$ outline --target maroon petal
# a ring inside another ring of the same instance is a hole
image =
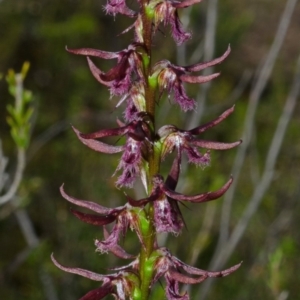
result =
[[[137,108],[130,97],[129,99],[128,97],[126,107],[124,112],[124,116],[125,120],[130,122],[131,121],[135,119],[136,119],[138,113],[138,109]]]
[[[69,196],[64,190],[64,186],[63,184],[60,188],[60,192],[63,197],[64,198],[68,201],[78,206],[92,210],[100,214],[109,214],[122,211],[126,208],[124,207],[120,207],[111,209],[111,208],[104,207],[94,202],[82,200]]]
[[[96,49],[88,48],[72,49],[68,49],[66,46],[66,50],[71,53],[73,54],[80,55],[97,57],[105,59],[114,59],[119,57],[119,56],[118,52],[109,52]]]
[[[229,188],[232,183],[233,179],[232,176],[227,183],[220,189],[214,192],[209,192],[192,196],[189,196],[178,193],[175,192],[170,190],[169,190],[166,186],[164,190],[166,195],[173,199],[181,201],[187,201],[196,203],[205,202],[209,201],[214,200],[222,196]]]
[[[203,168],[209,165],[210,163],[210,153],[211,152],[207,151],[203,154],[199,153],[198,149],[195,147],[187,146],[189,147],[184,147],[184,151],[187,155],[188,157],[188,161],[191,163],[193,163]]]
[[[79,132],[76,128],[72,126],[72,128],[76,134],[79,140],[88,147],[98,152],[100,152],[110,154],[117,153],[123,151],[124,147],[122,146],[113,146],[91,139],[85,139],[81,137],[81,132]]]
[[[181,150],[179,147],[177,154],[177,155],[173,162],[171,170],[166,180],[165,185],[172,190],[175,190],[176,188],[179,177],[181,164]],[[169,204],[170,204],[173,215],[172,219],[174,224],[176,225],[172,227],[175,229],[176,227],[179,233],[180,231],[184,224],[185,226],[185,222],[177,201],[175,201],[172,199],[168,199]],[[171,232],[175,232],[174,230]]]
[[[206,200],[208,196],[208,193],[198,194],[193,196],[189,196],[181,194],[171,190],[166,187],[164,191],[166,195],[172,199],[180,201],[186,201],[198,203],[198,202],[202,202]]]
[[[208,82],[212,80],[220,75],[220,73],[215,73],[210,75],[204,76],[193,76],[184,74],[179,76],[182,81],[189,83],[204,83]]]
[[[127,7],[125,1],[126,0],[108,0],[106,5],[104,6],[103,6],[106,13],[114,16],[119,13],[125,15],[129,17],[133,17],[136,16],[136,12],[135,12]]]
[[[169,270],[169,273],[172,279],[181,283],[188,284],[195,284],[200,283],[207,279],[208,276],[206,276],[204,275],[198,278],[194,278],[177,272],[173,270]]]
[[[132,138],[128,136],[126,143],[124,147],[124,152],[122,156],[116,171],[123,170],[122,174],[118,178],[116,185],[119,186],[123,186],[132,187],[137,177],[140,173],[140,171],[142,160],[142,142],[136,141]]]
[[[134,183],[135,182],[137,177],[140,172],[140,170],[139,166],[125,166],[124,165],[122,174],[119,176],[116,182],[116,186],[119,187],[125,187],[132,188]],[[116,171],[120,170],[121,168],[118,167]]]
[[[117,214],[113,215],[100,216],[98,215],[89,214],[80,212],[73,209],[70,209],[70,210],[74,216],[75,216],[80,220],[89,224],[91,224],[97,226],[101,226],[109,224],[115,221],[117,217]]]
[[[78,300],[100,300],[104,298],[106,296],[113,293],[114,292],[113,287],[110,283],[106,283],[108,284],[105,284],[101,287],[90,291]]]
[[[105,74],[93,63],[93,61],[88,57],[87,56],[88,65],[92,74],[98,82],[104,85],[109,87],[111,86],[111,82],[108,82],[104,80],[102,80],[101,75]]]
[[[128,253],[120,246],[117,244],[113,246],[115,247],[110,248],[110,252],[116,256],[117,257],[123,259],[131,259],[135,258],[135,256]],[[103,226],[104,238],[107,239],[108,239],[109,235],[109,233],[106,228],[107,227]]]
[[[176,259],[176,262],[179,262],[181,268],[187,272],[188,273],[194,275],[201,275],[206,276],[211,278],[224,277],[229,275],[234,272],[241,266],[242,262],[227,269],[221,271],[213,272],[199,269],[185,264],[176,258],[173,257],[172,259]]]
[[[144,206],[152,200],[148,198],[147,198],[139,200],[135,200],[129,196],[127,194],[126,197],[129,204],[133,207],[142,207]]]
[[[212,66],[219,64],[225,60],[230,53],[231,51],[230,45],[229,45],[225,53],[220,57],[215,59],[208,62],[200,63],[189,66],[184,67],[184,69],[188,72],[196,72]]]
[[[178,16],[178,13],[176,9],[172,16],[170,16],[169,22],[171,26],[171,32],[172,36],[177,44],[178,45],[180,45],[187,40],[191,38],[191,33],[187,32],[185,32]]]
[[[126,72],[127,71],[129,67],[128,56],[126,55],[127,56],[123,56],[120,62],[106,73],[102,73],[100,76],[102,80],[109,81],[117,80],[121,80],[125,78]]]
[[[234,106],[232,106],[232,107],[228,109],[217,118],[214,120],[205,124],[192,129],[187,132],[191,133],[193,135],[197,135],[202,133],[211,128],[215,126],[221,122],[229,116],[234,110]]]
[[[178,84],[174,85],[173,89],[174,91],[174,100],[181,108],[184,112],[196,109],[197,104],[196,104],[195,100],[190,98],[187,96],[184,88],[182,82],[178,82]]]
[[[125,127],[120,127],[116,128],[99,130],[99,131],[92,133],[85,134],[81,133],[80,132],[80,136],[84,139],[95,139],[104,137],[115,136],[120,136],[126,134],[128,131],[128,126],[123,126]]]
[[[224,143],[212,141],[200,140],[194,140],[190,143],[194,146],[195,146],[207,149],[222,150],[227,150],[235,147],[241,144],[242,142],[242,140],[236,141],[238,142],[228,143]]]
[[[172,167],[168,176],[165,183],[171,190],[175,190],[176,188],[179,177],[181,165],[181,149],[178,149],[177,155],[173,162]]]
[[[155,228],[156,232],[160,233],[163,232],[168,232],[176,234],[178,234],[181,230],[184,225],[184,223],[179,209],[177,205],[174,205],[174,199],[173,201],[166,198],[165,199],[161,199],[156,201],[154,201],[154,218]]]
[[[122,225],[118,223],[116,223],[113,228],[111,232],[108,237],[104,240],[103,241],[95,240],[95,246],[97,247],[96,251],[98,251],[102,253],[106,253],[110,251],[115,248],[118,243],[118,241],[120,237],[120,235],[126,228],[124,229]]]
[[[231,175],[231,177],[228,181],[223,187],[218,190],[214,192],[209,192],[207,195],[207,200],[206,198],[205,202],[207,201],[214,200],[221,197],[229,188],[231,185],[233,181],[233,177]]]
[[[186,291],[183,295],[179,294],[179,286],[178,281],[176,281],[169,275],[168,274],[165,278],[167,283],[166,290],[166,295],[168,300],[189,300],[189,296],[188,295]]]
[[[110,94],[113,95],[117,96],[121,96],[128,92],[129,89],[132,83],[131,81],[131,77],[130,73],[127,73],[121,80],[117,79],[111,82],[110,90]]]
[[[96,281],[102,281],[106,280],[108,276],[106,276],[89,271],[84,269],[78,268],[71,268],[65,267],[59,264],[54,257],[53,253],[52,255],[51,253],[51,258],[54,264],[60,269],[66,272],[79,275],[90,279]]]

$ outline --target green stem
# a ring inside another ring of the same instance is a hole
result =
[[[144,244],[141,248],[140,257],[140,267],[141,289],[141,300],[146,300],[149,298],[150,290],[149,288],[153,277],[154,270],[153,262],[149,259],[154,249],[153,248],[156,238],[156,234],[154,224],[154,213],[153,204],[149,204],[148,211],[148,215],[149,225],[148,229],[144,234]],[[151,74],[151,56],[152,34],[152,19],[147,14],[147,0],[145,0],[142,7],[142,17],[143,35],[143,39],[146,50],[144,62],[148,62],[144,64],[145,76],[145,89],[146,111],[153,121],[153,130],[155,133],[155,88],[151,87],[148,81],[149,77]],[[152,178],[159,172],[160,156],[152,144],[152,148],[148,155],[149,170],[147,179],[148,185],[148,192],[150,195],[152,188]]]

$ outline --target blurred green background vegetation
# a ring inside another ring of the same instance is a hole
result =
[[[109,17],[103,11],[104,0],[65,0],[0,0],[0,73],[6,74],[9,67],[19,71],[25,60],[32,64],[24,85],[33,93],[34,116],[31,143],[27,153],[27,166],[18,194],[20,205],[17,209],[10,202],[0,207],[0,294],[2,299],[77,299],[90,289],[96,288],[98,283],[65,273],[55,268],[49,258],[52,251],[63,265],[80,267],[102,273],[108,272],[107,268],[123,264],[110,255],[100,255],[94,251],[93,239],[102,237],[102,230],[82,223],[69,214],[69,204],[59,195],[59,187],[63,182],[69,194],[82,199],[93,200],[110,207],[124,203],[123,193],[114,187],[115,177],[111,176],[117,166],[119,155],[102,155],[86,148],[77,140],[70,127],[71,123],[84,132],[116,126],[115,120],[123,110],[114,108],[118,100],[109,98],[109,92],[97,83],[88,70],[85,58],[68,54],[64,48],[91,47],[109,51],[120,51],[132,41],[132,32],[116,37],[119,33],[131,24],[132,20],[123,16]],[[300,140],[300,107],[298,101],[284,138],[271,183],[241,240],[225,267],[244,261],[239,271],[215,283],[205,299],[299,299],[300,261],[298,253],[300,245],[299,223],[300,215]],[[203,135],[207,139],[232,142],[242,137],[244,120],[255,75],[265,58],[273,41],[286,1],[259,0],[219,1],[217,19],[215,57],[221,55],[230,43],[233,52],[218,69],[223,75],[213,82],[210,88],[202,123],[213,119],[232,104],[236,104],[235,113],[219,126]],[[272,138],[293,80],[296,64],[300,51],[299,35],[300,29],[300,3],[296,7],[276,63],[258,104],[252,136],[234,198],[229,230],[234,228],[260,180]],[[180,259],[188,263],[194,260],[194,265],[203,269],[208,268],[218,239],[223,198],[214,203],[191,205],[182,209],[188,228],[178,237],[169,236],[166,244]],[[202,58],[207,5],[208,0],[181,14],[183,23],[193,31],[193,39],[177,50],[167,28],[157,33],[154,42],[154,62],[160,59],[190,63]],[[236,149],[222,153],[213,152],[211,166],[202,170],[190,165],[180,182],[181,192],[192,194],[213,189],[221,185],[229,177],[236,153]],[[3,151],[9,159],[8,172],[14,173],[15,148],[6,120],[7,113],[6,106],[13,101],[7,90],[7,84],[3,78],[0,82],[0,129]],[[169,106],[168,98],[159,103],[159,124],[170,122],[183,127],[192,114],[182,115],[177,106]],[[39,240],[35,247],[29,247],[21,229],[17,213],[19,209],[25,211]],[[139,243],[131,232],[123,242],[128,252],[137,253]],[[101,70],[108,70],[114,62],[99,60]],[[165,299],[159,284],[152,299]],[[196,97],[199,87],[188,87],[188,94]],[[198,287],[193,287],[191,299],[199,299]],[[239,84],[244,84],[236,98],[233,92]],[[170,165],[167,159],[162,169],[165,175]],[[141,195],[137,186],[136,194]]]

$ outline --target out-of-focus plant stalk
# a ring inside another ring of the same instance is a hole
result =
[[[142,0],[142,18],[143,38],[146,50],[144,56],[147,56],[144,58],[145,78],[145,93],[146,111],[152,120],[153,128],[150,129],[155,131],[155,87],[152,86],[150,81],[152,44],[152,18],[149,16],[150,12],[147,5],[148,0]],[[144,237],[145,245],[141,246],[140,257],[140,269],[141,291],[141,300],[147,300],[149,295],[151,282],[153,278],[154,267],[152,262],[148,263],[150,256],[153,251],[153,247],[156,236],[153,220],[154,216],[153,204],[150,202],[148,210],[148,217],[149,225]],[[159,159],[152,144],[152,149],[148,152],[149,172],[147,172],[148,196],[150,195],[152,187],[152,179],[154,175],[159,173]]]

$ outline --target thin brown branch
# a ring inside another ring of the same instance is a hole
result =
[[[25,154],[25,150],[20,148],[18,148],[17,157],[17,165],[13,180],[8,190],[5,194],[0,197],[0,205],[2,205],[6,203],[12,199],[15,196],[22,179],[24,170],[25,168],[26,161]]]
[[[246,152],[248,148],[252,137],[254,126],[256,110],[263,91],[265,88],[273,70],[277,58],[284,41],[295,7],[297,0],[287,0],[285,9],[282,14],[281,18],[273,43],[262,67],[255,84],[250,94],[249,103],[244,124],[243,141],[242,145],[239,147],[232,171],[235,180],[231,188],[225,196],[223,203],[222,213],[220,227],[220,236],[218,244],[222,249],[222,244],[226,241],[229,235],[229,225],[233,198],[238,184],[238,180],[245,160]]]
[[[13,204],[16,205],[16,209],[14,212],[20,228],[27,243],[28,247],[18,255],[17,259],[11,267],[9,271],[14,271],[22,262],[26,260],[31,251],[40,245],[40,242],[33,226],[33,224],[26,210],[22,208],[17,208],[18,202]],[[44,290],[45,296],[47,300],[59,300],[51,277],[42,265],[40,269],[40,277]]]
[[[2,148],[2,143],[0,139],[0,194],[3,189],[7,181],[8,177],[7,173],[5,172],[8,161],[8,159],[4,156]]]
[[[207,13],[204,42],[203,49],[204,47],[203,60],[208,61],[212,60],[214,55],[215,49],[215,40],[216,32],[217,20],[218,0],[209,0],[208,2]],[[202,84],[197,96],[197,111],[193,113],[190,117],[186,118],[186,128],[191,128],[196,127],[200,123],[205,107],[208,92],[210,87],[210,83]],[[204,70],[203,75],[207,75],[213,73],[213,68],[211,67]],[[182,178],[187,170],[187,164],[182,166]]]
[[[217,21],[218,4],[218,0],[209,0],[208,2],[206,22],[204,44],[204,54],[203,61],[209,61],[213,59],[215,50],[215,41]],[[206,83],[201,85],[201,89],[197,97],[197,112],[194,112],[190,118],[188,119],[186,128],[190,128],[194,127],[198,125],[200,121],[205,108],[207,96],[211,83]],[[207,68],[202,74],[205,75],[211,74],[213,68]]]
[[[261,179],[247,205],[238,223],[235,227],[230,237],[215,256],[211,263],[210,268],[218,268],[223,266],[229,259],[246,230],[249,223],[254,214],[257,210],[274,177],[274,171],[277,160],[288,125],[294,111],[300,92],[300,56],[299,56],[296,73],[281,116],[279,120],[271,142],[267,156],[265,165]],[[203,285],[202,300],[206,296],[213,282]]]

